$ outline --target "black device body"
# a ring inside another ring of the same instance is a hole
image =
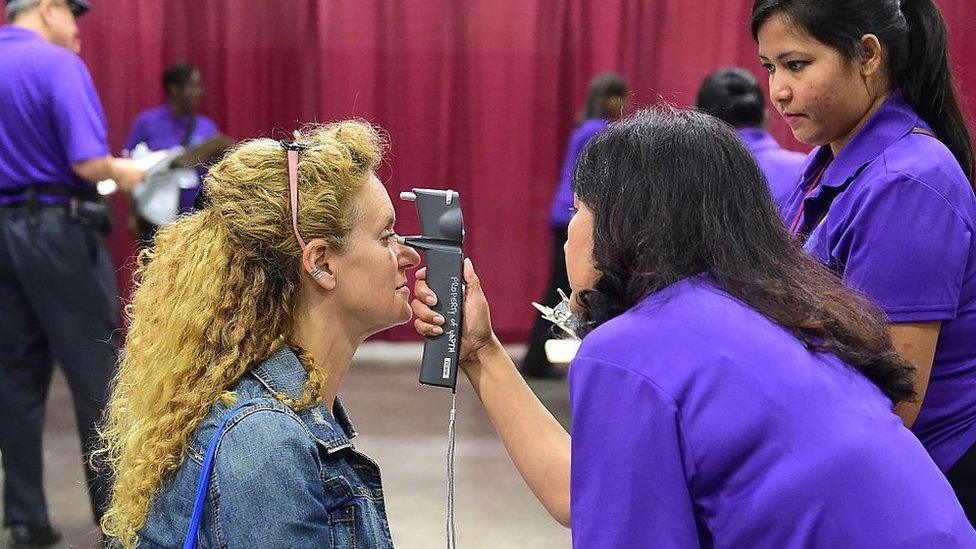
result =
[[[454,190],[417,189],[401,194],[402,199],[415,202],[421,227],[421,235],[401,238],[402,243],[424,251],[427,269],[426,283],[438,297],[438,303],[431,308],[445,318],[443,335],[425,338],[419,381],[423,384],[454,389],[456,385],[463,316],[463,246],[464,230],[459,195]]]

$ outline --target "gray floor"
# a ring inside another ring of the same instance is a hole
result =
[[[393,537],[398,549],[445,547],[445,458],[450,397],[448,391],[417,385],[416,362],[402,363],[371,360],[356,362],[343,387],[342,398],[360,433],[355,444],[381,464]],[[456,503],[458,546],[463,549],[562,548],[571,546],[569,531],[553,521],[532,495],[516,471],[467,382],[459,382],[456,463]],[[60,547],[90,547],[96,538],[83,485],[80,452],[68,391],[63,378],[57,374],[51,394],[47,429],[45,435],[45,482],[53,523],[64,531],[66,540]],[[569,414],[565,381],[533,381],[534,390],[565,425]]]

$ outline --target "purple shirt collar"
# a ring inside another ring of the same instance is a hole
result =
[[[931,131],[931,129],[906,102],[901,90],[895,90],[892,94],[845,146],[827,169],[821,182],[821,186],[834,187],[842,186],[864,166],[874,160],[883,153],[885,149],[917,127]],[[828,144],[815,149],[812,162],[808,163],[803,174],[803,181],[809,181],[832,154]]]
[[[0,26],[0,36],[6,35],[9,36],[13,36],[17,38],[34,40],[43,42],[47,42],[41,35],[30,29],[9,23]]]

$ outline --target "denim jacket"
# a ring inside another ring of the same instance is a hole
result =
[[[308,376],[295,355],[286,345],[241,380],[234,388],[239,403],[248,402],[228,422],[220,438],[198,536],[198,547],[215,548],[392,548],[378,465],[356,450],[350,440],[357,434],[337,398],[333,415],[322,405],[296,413],[274,397],[272,391],[298,399]],[[188,455],[152,501],[147,522],[139,534],[140,548],[181,547],[188,527],[204,455],[220,420],[230,409],[218,402],[192,435]]]

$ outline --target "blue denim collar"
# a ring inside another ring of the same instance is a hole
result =
[[[303,366],[289,346],[283,345],[270,357],[253,369],[251,373],[269,391],[297,399],[301,397],[304,385],[307,380],[307,374]],[[338,397],[333,406],[334,416],[323,403],[296,413],[309,429],[316,440],[325,447],[327,452],[333,452],[343,448],[352,446],[351,440],[357,433]]]

